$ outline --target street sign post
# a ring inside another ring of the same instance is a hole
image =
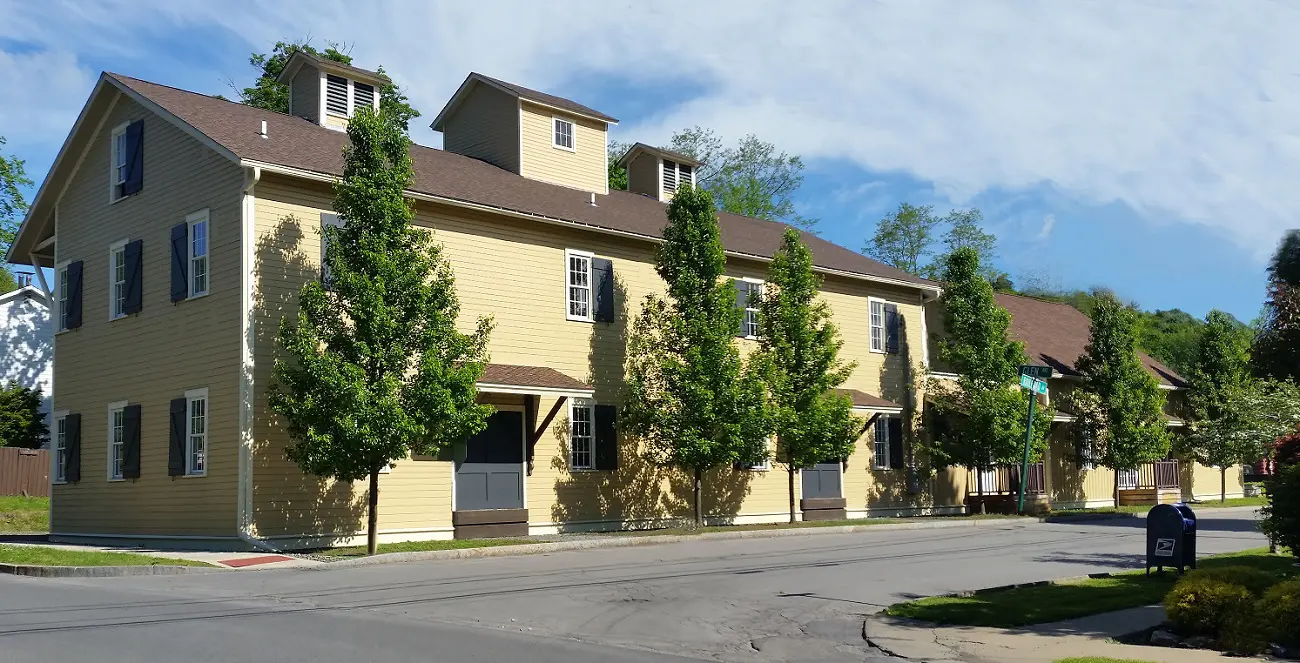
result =
[[[1035,394],[1048,394],[1047,381],[1052,375],[1052,368],[1047,366],[1027,365],[1020,365],[1019,370],[1021,387],[1030,392],[1027,423],[1027,428],[1020,479],[1020,487],[1018,505],[1018,513],[1023,515],[1026,490],[1028,479],[1028,464],[1033,433],[1033,426],[1035,406],[1037,398]]]

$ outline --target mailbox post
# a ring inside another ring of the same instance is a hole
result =
[[[1148,575],[1153,567],[1159,572],[1166,566],[1178,569],[1181,575],[1187,567],[1196,569],[1196,515],[1186,504],[1158,504],[1149,511],[1146,520],[1147,539],[1146,554],[1146,571]]]

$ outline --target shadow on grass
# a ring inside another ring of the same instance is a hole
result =
[[[544,540],[510,539],[462,539],[404,542],[378,545],[378,554],[406,552],[415,552],[494,547],[538,543]],[[365,546],[356,546],[315,550],[310,555],[329,561],[348,559],[366,556],[367,550]]]

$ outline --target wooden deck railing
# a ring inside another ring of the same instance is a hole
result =
[[[1139,466],[1136,470],[1120,471],[1119,486],[1121,490],[1144,490],[1154,488],[1160,490],[1176,489],[1181,488],[1179,460],[1161,460]]]
[[[1017,494],[1020,489],[1020,465],[1000,466],[983,470],[968,470],[968,492],[973,495],[1006,495]],[[1036,495],[1045,493],[1044,466],[1042,462],[1029,465],[1028,481],[1025,494]]]

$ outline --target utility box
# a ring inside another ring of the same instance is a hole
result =
[[[1152,568],[1162,571],[1165,566],[1178,569],[1180,574],[1188,567],[1196,569],[1196,516],[1189,506],[1182,503],[1157,505],[1149,511],[1146,520],[1147,541],[1146,558],[1146,570],[1148,574]]]

